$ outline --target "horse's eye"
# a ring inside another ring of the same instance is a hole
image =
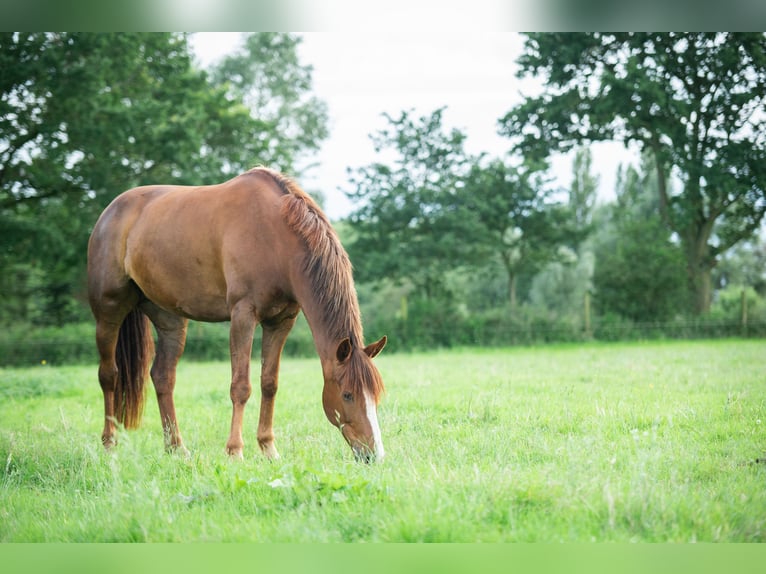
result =
[[[343,400],[346,402],[350,402],[353,400],[353,396],[351,392],[344,392],[342,395]]]

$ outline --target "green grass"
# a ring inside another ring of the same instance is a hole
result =
[[[156,404],[151,389],[142,429],[121,434],[117,452],[106,454],[99,443],[103,405],[94,367],[0,369],[0,541],[583,541],[766,541],[766,465],[754,462],[766,452],[766,340],[717,341],[579,345],[497,350],[463,350],[381,357],[377,360],[389,390],[378,413],[388,458],[380,465],[357,465],[341,436],[325,419],[322,409],[319,359],[284,359],[275,422],[281,461],[271,464],[259,455],[255,438],[259,395],[252,398],[246,416],[246,460],[229,461],[223,451],[229,425],[228,364],[181,362],[176,397],[179,422],[192,457],[165,455]]]

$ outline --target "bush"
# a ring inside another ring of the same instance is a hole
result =
[[[371,341],[385,334],[389,337],[388,352],[395,352],[471,346],[498,347],[502,346],[585,341],[591,339],[602,341],[618,341],[674,338],[710,338],[740,336],[766,337],[766,302],[752,290],[746,291],[748,306],[748,322],[745,330],[741,323],[741,288],[730,288],[719,293],[710,315],[702,317],[690,317],[682,314],[665,321],[634,321],[612,312],[592,317],[592,333],[585,333],[582,316],[559,314],[539,307],[523,306],[516,309],[501,305],[492,310],[470,313],[463,307],[418,298],[400,307],[398,313],[379,306],[363,309],[365,331]],[[95,324],[90,322],[62,327],[39,327],[17,326],[0,331],[0,366],[16,366],[40,364],[94,364],[98,361],[95,343]],[[229,324],[190,322],[184,356],[186,360],[229,361]],[[316,352],[312,334],[302,313],[285,345],[285,356],[315,357]],[[256,329],[253,347],[253,357],[260,357],[261,329]]]
[[[669,240],[667,231],[657,217],[645,219],[622,221],[616,234],[607,242],[598,244],[595,250],[595,264],[593,283],[597,296],[598,309],[603,313],[617,315],[639,322],[648,320],[655,321],[668,321],[680,310],[687,308],[689,299],[683,251]]]
[[[388,335],[390,351],[406,351],[465,346],[499,346],[583,340],[582,325],[578,318],[560,317],[555,314],[529,307],[523,307],[513,310],[508,307],[499,307],[495,310],[470,313],[432,301],[416,300],[410,304],[406,318],[399,314],[385,315],[366,312],[365,332]]]
[[[93,363],[99,361],[95,343],[95,324],[89,323],[67,325],[63,327],[33,327],[20,325],[4,329],[0,334],[0,366],[15,366],[41,364],[70,364]]]
[[[95,342],[95,322],[68,325],[61,327],[33,327],[20,325],[5,329],[0,335],[0,366],[20,366],[40,364],[60,365],[65,364],[94,364],[98,362],[98,355]],[[204,361],[229,360],[229,323],[205,323],[189,321],[184,359]],[[301,314],[285,345],[285,354],[289,356],[314,356],[316,353],[312,336],[307,323]],[[261,340],[261,329],[256,329],[253,347],[253,357],[260,358]]]
[[[727,288],[717,292],[711,310],[710,317],[720,323],[724,323],[736,326],[737,334],[748,336],[766,336],[766,299],[760,296],[752,287],[731,286]],[[743,290],[744,292],[747,315],[746,325],[742,325],[742,304]]]

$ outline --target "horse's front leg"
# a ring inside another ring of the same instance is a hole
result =
[[[274,444],[273,419],[275,399],[278,388],[278,375],[281,356],[287,337],[295,322],[297,315],[297,309],[294,314],[290,313],[276,321],[263,322],[261,382],[261,401],[259,421],[257,435],[259,446],[267,458],[276,460],[279,456]]]
[[[250,358],[252,350],[253,335],[256,324],[256,318],[253,306],[248,302],[241,302],[234,306],[231,313],[230,342],[230,347],[232,374],[230,393],[233,408],[230,435],[226,445],[226,452],[234,458],[242,458],[244,442],[242,436],[243,419],[245,406],[251,394],[250,372]]]

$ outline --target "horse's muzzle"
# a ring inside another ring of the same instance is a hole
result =
[[[356,462],[368,464],[373,463],[380,462],[384,459],[383,455],[379,455],[373,450],[368,447],[364,446],[353,446],[352,448]]]

